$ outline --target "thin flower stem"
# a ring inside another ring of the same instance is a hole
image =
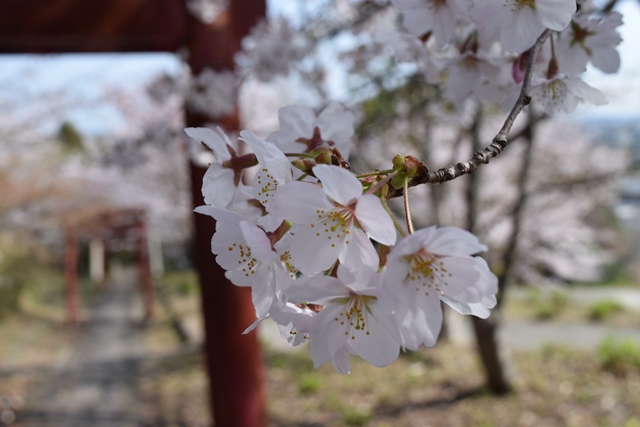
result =
[[[402,237],[406,237],[408,233],[406,233],[397,219],[394,214],[389,207],[387,203],[384,199],[381,199],[382,203],[383,206],[386,211],[392,220],[395,226],[399,233]]]
[[[404,187],[404,205],[405,217],[409,234],[413,234],[414,230],[411,218],[409,203],[408,190],[408,184],[409,180],[405,178]]]
[[[366,192],[366,194],[372,194],[379,190],[381,188],[399,172],[395,171],[394,171],[380,181]]]
[[[285,153],[283,154],[287,157],[292,157],[309,158],[314,158],[314,155],[312,155],[308,153]]]
[[[395,171],[392,169],[388,169],[386,170],[378,171],[374,171],[365,173],[357,174],[356,175],[357,178],[362,178],[370,176],[374,176],[391,173]]]

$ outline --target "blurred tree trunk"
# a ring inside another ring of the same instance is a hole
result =
[[[487,386],[496,394],[506,394],[513,390],[511,367],[499,339],[499,332],[502,321],[501,305],[504,301],[507,285],[512,275],[516,252],[518,238],[521,226],[524,209],[527,199],[526,185],[527,185],[532,155],[534,118],[530,112],[527,125],[520,135],[525,145],[518,181],[518,197],[512,212],[513,229],[503,255],[503,268],[498,277],[498,302],[490,317],[485,319],[472,316],[472,322],[479,353],[486,371]],[[466,195],[468,209],[467,214],[467,229],[474,234],[477,230],[478,197],[479,193],[480,175],[476,173],[470,175]],[[482,106],[478,106],[478,110],[472,131],[473,153],[482,148],[479,132],[483,118]]]

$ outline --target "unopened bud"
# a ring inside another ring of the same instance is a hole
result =
[[[529,58],[528,51],[523,52],[514,63],[512,69],[512,76],[515,82],[519,84],[524,80],[524,77]]]
[[[406,176],[410,179],[414,177],[419,169],[419,168],[422,163],[418,159],[413,156],[407,156],[406,159],[404,166],[406,171]]]
[[[312,171],[313,167],[317,165],[317,164],[314,160],[305,158],[303,159],[299,158],[292,161],[292,166],[304,172],[304,173],[312,175]]]
[[[402,169],[404,165],[406,160],[405,156],[404,156],[400,154],[396,154],[392,160],[393,168],[394,170],[398,170]]]

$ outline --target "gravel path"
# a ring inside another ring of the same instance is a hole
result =
[[[143,353],[142,334],[139,324],[143,316],[136,285],[130,282],[120,282],[111,284],[91,311],[94,316],[82,329],[75,347],[66,361],[55,373],[50,380],[39,389],[30,401],[26,410],[20,414],[18,421],[24,427],[131,427],[138,425],[138,397],[137,386],[138,366]]]
[[[640,343],[640,328],[620,328],[592,322],[574,323],[551,321],[519,320],[510,319],[503,323],[501,334],[502,341],[509,349],[526,351],[536,349],[547,344],[563,345],[581,349],[595,349],[608,335],[618,339],[633,339]],[[599,288],[578,287],[564,290],[571,301],[580,304],[587,305],[604,300],[613,300],[618,302],[628,309],[636,311],[640,317],[640,288],[605,287]],[[448,310],[448,316],[451,332],[451,338],[456,342],[464,344],[473,344],[475,339],[470,324],[466,318],[456,313],[452,310]],[[527,292],[514,288],[508,298],[522,298]]]

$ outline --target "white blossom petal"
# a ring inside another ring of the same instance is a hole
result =
[[[362,185],[358,179],[350,172],[345,169],[336,166],[324,165],[318,165],[313,168],[314,175],[322,182],[322,187],[325,193],[332,199],[343,206],[347,206],[362,196]]]
[[[382,244],[389,246],[396,244],[397,234],[393,222],[389,215],[385,210],[379,198],[370,194],[361,196],[356,204],[355,215],[359,223],[371,238]]]
[[[311,224],[318,221],[318,211],[329,211],[334,209],[334,205],[330,202],[321,187],[312,183],[300,182],[291,182],[278,189],[271,206],[271,212],[279,218],[290,220],[296,224]]]
[[[190,137],[207,145],[215,153],[217,162],[222,162],[230,159],[231,156],[227,148],[228,139],[218,127],[218,132],[214,132],[212,129],[206,128],[186,128],[185,133]]]

